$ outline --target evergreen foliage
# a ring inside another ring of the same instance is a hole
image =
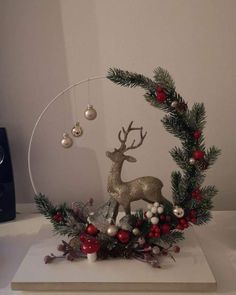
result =
[[[151,105],[160,109],[167,113],[161,120],[166,130],[181,140],[181,147],[175,147],[171,149],[170,154],[176,163],[182,171],[175,171],[171,173],[172,195],[174,203],[184,208],[185,212],[189,212],[192,208],[197,210],[197,219],[196,224],[202,224],[211,219],[210,212],[212,208],[212,198],[218,193],[214,186],[203,187],[200,191],[202,198],[201,202],[192,198],[191,193],[195,190],[200,188],[205,178],[205,173],[214,163],[220,154],[220,150],[214,146],[206,150],[203,132],[206,122],[206,115],[205,108],[203,103],[195,103],[190,110],[185,101],[180,94],[176,92],[174,81],[169,73],[164,69],[158,67],[154,72],[154,81],[142,75],[115,68],[109,70],[107,78],[119,85],[127,87],[142,87],[145,91],[144,97]],[[190,164],[190,160],[193,156],[194,152],[199,150],[204,152],[204,159],[197,160],[195,165]],[[157,98],[157,89],[161,87],[166,95],[166,100],[160,102]],[[201,132],[198,139],[194,138],[194,132]]]

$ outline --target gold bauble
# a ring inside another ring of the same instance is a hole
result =
[[[116,235],[118,231],[118,227],[114,225],[110,225],[107,230],[107,234],[112,237],[116,236]]]
[[[72,128],[71,132],[74,137],[79,137],[83,134],[83,130],[82,127],[81,127],[79,122],[76,122],[75,126]]]
[[[65,148],[69,148],[73,145],[73,141],[69,135],[68,133],[64,133],[63,135],[63,139],[61,141],[61,145]]]
[[[180,207],[176,206],[175,206],[173,210],[174,215],[178,218],[182,218],[184,215],[184,209]]]
[[[92,105],[88,105],[84,113],[86,119],[90,120],[94,120],[97,116],[97,112],[96,111],[93,107]]]

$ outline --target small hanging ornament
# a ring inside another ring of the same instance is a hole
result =
[[[90,120],[94,120],[97,116],[97,112],[93,107],[93,106],[89,104],[86,109],[84,113],[86,119]]]
[[[180,207],[176,206],[175,206],[173,210],[173,213],[176,217],[181,218],[184,216],[184,209]]]
[[[68,133],[64,133],[63,136],[62,140],[61,141],[61,145],[65,148],[69,148],[73,145],[73,141],[69,135]]]
[[[81,127],[79,122],[76,122],[75,126],[71,129],[71,132],[74,137],[79,137],[83,134],[83,130],[82,127]]]
[[[176,108],[178,105],[178,101],[174,101],[171,103],[171,107]]]
[[[118,227],[114,225],[110,225],[107,230],[107,234],[112,237],[116,236],[116,235],[118,231]]]
[[[192,165],[194,165],[196,161],[195,160],[194,158],[190,158],[189,160],[189,164]]]
[[[176,109],[178,112],[182,112],[182,113],[187,111],[188,106],[187,105],[186,103],[182,102],[181,102],[177,104]]]

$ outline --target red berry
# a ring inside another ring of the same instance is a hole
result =
[[[195,196],[197,197],[195,198],[197,201],[201,201],[202,200],[202,196],[201,195],[197,195],[199,196]]]
[[[163,234],[166,234],[170,232],[170,226],[168,224],[164,224],[161,226],[161,230]]]
[[[158,237],[156,238],[160,237],[160,232],[155,232],[154,235],[154,237]]]
[[[192,198],[196,199],[200,199],[198,198],[201,197],[201,193],[200,189],[195,189],[194,192],[193,190],[191,194]]]
[[[200,131],[195,131],[193,134],[194,137],[197,141],[201,136],[202,132]]]
[[[166,216],[164,215],[162,215],[159,217],[161,221],[165,221],[166,220]]]
[[[153,232],[149,232],[148,235],[149,238],[153,238],[154,237],[154,233]]]
[[[142,220],[141,221],[140,219],[136,221],[136,227],[140,227],[142,224],[143,223]]]
[[[197,220],[196,217],[193,217],[189,220],[194,224],[198,221]]]
[[[179,221],[179,222],[181,225],[185,225],[187,222],[185,218],[181,218]]]
[[[188,228],[189,227],[188,223],[187,223],[183,224],[184,229],[185,228]]]
[[[180,247],[176,245],[176,246],[173,247],[173,251],[176,253],[179,253],[180,251]]]
[[[184,228],[181,224],[178,224],[176,227],[176,229],[181,230],[185,229]]]
[[[190,211],[190,215],[193,217],[196,217],[197,213],[197,211],[193,209]]]
[[[165,219],[166,219],[166,222],[170,223],[171,221],[171,216],[167,215]]]
[[[200,160],[204,158],[205,154],[204,152],[200,150],[196,150],[193,154],[193,158],[196,160]]]
[[[130,238],[130,232],[126,230],[120,230],[119,232],[118,230],[117,237],[120,242],[125,244],[129,242]]]
[[[160,228],[157,226],[154,231],[156,233],[160,233]]]
[[[96,235],[98,233],[98,229],[92,224],[89,224],[86,229],[86,233],[90,235]]]
[[[158,102],[162,103],[166,100],[167,96],[166,96],[165,92],[158,92],[156,97]]]

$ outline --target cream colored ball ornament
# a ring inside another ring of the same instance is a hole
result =
[[[70,137],[68,133],[64,133],[63,136],[62,140],[61,141],[61,145],[65,148],[69,148],[73,145],[73,141],[71,137]]]
[[[82,126],[81,128],[79,121],[78,123],[77,121],[75,125],[72,129],[71,132],[74,137],[78,137],[82,136],[83,132]]]
[[[86,119],[91,120],[92,120],[96,119],[97,115],[97,112],[92,105],[89,104],[86,109],[84,113]]]

